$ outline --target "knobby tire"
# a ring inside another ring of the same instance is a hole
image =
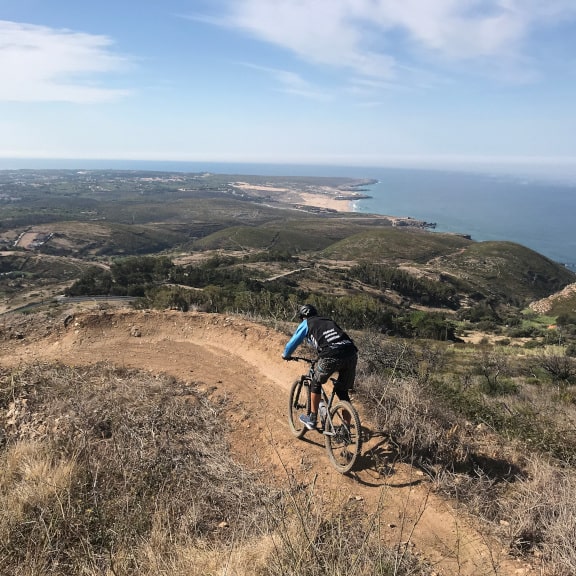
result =
[[[334,436],[325,435],[326,448],[330,461],[339,473],[347,473],[352,469],[361,451],[362,442],[360,418],[355,408],[348,401],[339,401],[331,406],[330,413],[334,427],[337,431]],[[351,427],[346,426],[342,414],[344,410],[348,411],[351,416]]]
[[[289,404],[288,419],[290,428],[293,435],[297,438],[302,438],[307,430],[306,426],[298,419],[301,414],[308,414],[310,411],[310,387],[305,385],[303,380],[300,379],[295,381],[292,385],[289,397]]]

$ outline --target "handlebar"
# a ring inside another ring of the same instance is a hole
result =
[[[290,361],[302,361],[306,362],[311,365],[312,365],[317,361],[305,357],[295,356],[291,356],[290,358],[286,358],[285,360]]]

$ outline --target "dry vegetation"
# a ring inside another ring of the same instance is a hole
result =
[[[305,574],[379,575],[429,575],[435,569],[409,552],[409,535],[392,547],[386,542],[379,510],[367,516],[361,502],[343,493],[327,493],[314,483],[302,485],[287,467],[280,486],[233,460],[227,441],[226,399],[209,397],[193,382],[185,383],[170,377],[103,364],[79,369],[60,364],[35,363],[0,371],[0,573],[8,575],[121,574],[226,574],[272,576]],[[576,573],[574,543],[576,477],[571,466],[525,440],[463,415],[448,398],[446,377],[452,384],[451,393],[481,389],[495,377],[523,379],[523,395],[505,387],[503,395],[485,395],[484,407],[503,406],[508,412],[521,413],[528,405],[560,426],[573,419],[572,402],[564,403],[567,388],[554,398],[513,369],[513,354],[484,346],[454,350],[442,345],[423,345],[367,333],[357,335],[363,352],[356,398],[372,426],[371,433],[386,436],[388,449],[369,449],[362,457],[385,478],[403,461],[424,470],[433,491],[452,501],[454,508],[480,522],[487,537],[494,537],[514,556],[530,561],[534,574],[568,576]],[[32,317],[4,336],[31,338],[37,328]],[[511,574],[495,562],[481,574]]]
[[[573,468],[574,458],[576,413],[569,385],[559,385],[559,379],[531,384],[526,376],[555,359],[562,364],[568,363],[574,368],[574,361],[554,353],[536,355],[529,359],[520,357],[519,372],[511,367],[515,357],[489,347],[473,348],[474,358],[466,360],[467,371],[457,376],[458,355],[444,349],[384,340],[372,334],[363,343],[371,364],[360,380],[359,392],[377,428],[389,435],[395,447],[395,453],[381,458],[380,466],[383,471],[389,469],[392,461],[408,461],[429,473],[437,491],[480,520],[509,547],[511,556],[527,558],[545,575],[570,576],[576,573],[575,531],[576,521],[576,473]],[[498,430],[488,421],[499,409],[510,417]],[[501,386],[487,392],[487,386],[496,382]],[[463,406],[469,410],[467,418]]]
[[[274,494],[258,484],[253,477],[226,456],[226,444],[217,408],[192,388],[166,378],[101,366],[83,370],[54,365],[31,365],[16,372],[2,372],[3,442],[0,492],[2,501],[0,563],[10,574],[97,574],[106,569],[115,574],[157,574],[169,567],[178,550],[195,541],[204,541],[209,549],[213,540],[227,540],[226,532],[217,530],[222,522],[233,523],[240,533],[253,534],[255,518]]]
[[[5,575],[136,574],[206,575],[224,573],[269,576],[300,574],[428,574],[427,568],[417,564],[405,548],[392,550],[382,544],[374,518],[366,518],[354,500],[323,502],[314,485],[301,487],[286,471],[286,486],[282,490],[267,484],[230,458],[220,408],[194,387],[167,377],[101,365],[81,369],[51,364],[37,364],[0,372],[1,439],[0,496],[0,565]]]

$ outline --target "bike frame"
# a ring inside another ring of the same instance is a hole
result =
[[[335,389],[333,389],[329,397],[321,383],[321,401],[323,401],[326,407],[326,415],[320,415],[322,426],[322,434],[333,436],[335,431],[331,415],[331,409],[336,393]],[[311,392],[311,386],[315,373],[315,367],[318,360],[313,360],[302,357],[292,357],[293,360],[304,361],[310,364],[309,373],[301,376],[302,385],[309,387]],[[330,378],[330,381],[334,384],[337,380],[334,378]]]
[[[326,407],[325,417],[320,414],[320,426],[316,430],[324,435],[326,449],[331,462],[338,472],[347,473],[352,469],[361,452],[362,442],[360,418],[357,411],[349,401],[344,401],[337,397],[334,387],[329,395],[321,384],[320,386],[320,396]],[[307,428],[299,418],[298,413],[305,410],[310,414],[312,387],[312,382],[315,376],[315,369],[318,361],[303,357],[291,357],[290,360],[302,360],[310,365],[308,372],[293,382],[290,392],[289,405],[289,425],[294,436],[301,439],[306,434]],[[343,415],[347,412],[350,416],[350,423]],[[337,383],[337,378],[330,378],[331,382]]]

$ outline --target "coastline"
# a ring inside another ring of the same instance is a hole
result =
[[[438,167],[351,167],[341,166],[151,161],[119,160],[28,159],[4,161],[0,169],[0,177],[17,177],[20,170],[44,172],[97,171],[118,172],[117,178],[149,177],[152,171],[155,178],[202,178],[217,174],[216,190],[237,198],[288,210],[307,210],[312,213],[329,215],[333,213],[380,215],[385,218],[394,218],[386,215],[409,215],[413,218],[437,222],[436,232],[460,234],[464,232],[476,241],[507,241],[519,243],[576,272],[576,240],[573,233],[575,196],[570,192],[576,185],[576,180],[559,181],[527,175],[468,169],[455,170]]]
[[[301,186],[285,187],[287,186],[257,185],[246,182],[234,182],[230,185],[241,195],[254,198],[260,201],[266,200],[299,209],[306,207],[312,210],[338,212],[355,212],[355,201],[371,197],[363,193],[353,191],[349,185],[345,190],[339,187],[325,186],[307,186],[304,191]],[[365,185],[366,181],[362,181],[359,185]]]
[[[285,187],[287,186],[257,185],[246,182],[235,182],[231,184],[236,191],[244,197],[267,202],[271,205],[279,204],[288,209],[304,211],[320,214],[333,213],[358,213],[356,203],[363,199],[372,198],[363,191],[358,191],[354,188],[366,185],[367,181],[362,181],[355,185],[348,185],[344,188],[332,186],[307,186],[304,191],[301,186]],[[436,223],[416,219],[409,216],[396,216],[377,214],[377,218],[387,219],[392,227],[400,227],[424,229],[436,229]]]

